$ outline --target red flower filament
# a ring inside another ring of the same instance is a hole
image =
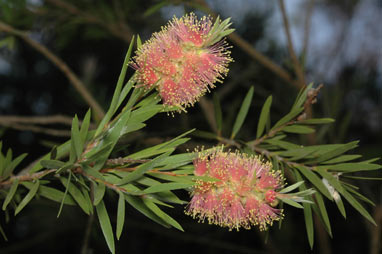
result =
[[[209,18],[204,17],[200,20],[192,13],[179,19],[174,17],[172,21],[158,33],[154,33],[151,39],[146,42],[138,49],[137,54],[131,66],[137,70],[137,82],[147,89],[154,87],[158,90],[164,104],[169,105],[177,106],[182,109],[192,105],[211,88],[213,88],[216,81],[221,81],[228,71],[227,67],[228,63],[232,61],[228,47],[225,41],[221,41],[211,45],[212,38],[216,37],[216,33],[210,33],[213,24]],[[224,31],[225,27],[220,33]]]
[[[216,149],[212,152],[200,152],[198,158],[194,161],[195,173],[196,176],[206,176],[218,179],[218,181],[206,181],[198,180],[191,194],[192,198],[187,208],[186,213],[202,222],[206,220],[211,224],[215,224],[223,227],[227,227],[231,230],[241,228],[249,229],[253,226],[257,226],[262,230],[266,230],[269,225],[282,218],[282,210],[274,208],[277,204],[277,190],[281,188],[283,184],[283,179],[279,171],[273,171],[271,163],[266,163],[256,157],[238,153],[224,152],[220,149]]]

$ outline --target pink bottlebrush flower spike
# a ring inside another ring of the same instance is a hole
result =
[[[234,30],[227,28],[230,26],[229,19],[222,22],[218,18],[213,26],[210,18],[204,17],[200,20],[192,13],[179,19],[174,17],[172,21],[158,33],[154,33],[151,39],[146,42],[139,48],[131,66],[137,70],[137,82],[147,89],[154,87],[158,90],[164,104],[172,106],[177,106],[183,109],[192,105],[211,88],[213,88],[216,81],[220,81],[228,72],[227,66],[231,61],[229,48],[226,43],[222,38]]]
[[[269,225],[282,218],[282,210],[274,208],[278,202],[277,198],[278,194],[277,192],[283,185],[283,179],[279,171],[273,171],[271,163],[262,161],[257,157],[244,154],[229,152],[223,152],[223,147],[207,152],[200,152],[198,157],[194,162],[195,171],[193,172],[197,176],[208,176],[219,180],[217,181],[206,181],[198,180],[191,194],[192,198],[186,210],[187,214],[202,221],[206,220],[211,224],[215,224],[221,226],[239,230],[240,226],[248,230],[252,226],[257,226],[262,230],[266,230]]]

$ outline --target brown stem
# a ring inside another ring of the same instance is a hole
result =
[[[304,87],[305,83],[305,79],[302,67],[298,60],[294,50],[293,44],[290,32],[290,28],[287,15],[285,8],[284,2],[283,0],[279,0],[280,9],[282,14],[284,27],[287,39],[288,50],[292,60],[294,69],[298,79],[299,86],[300,88]]]
[[[374,208],[374,212],[373,217],[375,221],[378,226],[372,226],[370,233],[371,238],[370,245],[370,253],[372,254],[376,254],[381,253],[382,249],[382,229],[381,231],[382,223],[382,205],[380,204]]]
[[[98,103],[88,91],[85,86],[82,82],[75,74],[63,60],[58,57],[47,48],[43,45],[31,39],[26,32],[18,30],[9,25],[4,23],[0,21],[0,31],[12,34],[19,37],[51,61],[56,67],[60,69],[69,80],[74,87],[94,111],[95,115],[97,119],[102,119],[104,115],[104,111]]]
[[[61,9],[65,10],[72,15],[82,18],[85,22],[99,25],[107,30],[113,35],[125,41],[126,42],[130,42],[132,38],[133,34],[130,29],[122,19],[124,17],[117,11],[117,16],[120,20],[116,23],[109,23],[102,19],[96,16],[91,14],[92,13],[85,12],[79,9],[74,5],[70,4],[68,1],[54,0],[45,0],[52,4]]]
[[[50,170],[46,170],[38,172],[33,174],[29,174],[16,176],[12,176],[7,180],[3,182],[0,182],[0,189],[6,187],[10,185],[17,179],[19,180],[19,182],[27,181],[31,181],[42,178],[43,177],[51,173],[57,172],[56,171],[56,169],[48,169]]]
[[[69,125],[69,127],[72,123],[72,117],[70,117],[62,115],[40,116],[22,116],[12,115],[8,116],[4,115],[0,115],[0,123],[6,123],[13,122],[17,123],[38,124],[44,125],[51,124],[60,124]],[[83,124],[81,120],[79,120],[79,124]],[[93,128],[95,127],[94,125]]]
[[[13,123],[9,123],[3,122],[4,123],[0,123],[0,125],[1,125],[18,130],[23,131],[31,131],[37,133],[42,133],[47,135],[65,137],[69,137],[71,136],[71,132],[67,130],[60,130],[42,127],[39,127],[34,125],[30,125]]]
[[[310,32],[312,17],[313,10],[314,8],[315,0],[310,0],[307,7],[305,19],[304,29],[304,33],[303,46],[302,54],[306,59],[309,44]]]

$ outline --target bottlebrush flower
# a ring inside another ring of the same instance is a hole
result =
[[[208,152],[200,152],[198,158],[194,161],[195,175],[216,178],[219,181],[210,181],[198,180],[191,194],[192,198],[186,209],[186,214],[190,215],[194,218],[198,218],[202,222],[206,220],[210,223],[229,228],[229,230],[242,228],[249,229],[253,226],[257,226],[262,230],[266,230],[269,225],[282,218],[282,210],[274,208],[277,204],[277,190],[281,188],[283,184],[283,179],[279,171],[272,170],[272,164],[268,162],[263,162],[257,157],[239,153],[227,152],[223,152],[223,148],[217,148]]]
[[[194,104],[198,99],[216,85],[213,83],[221,81],[228,71],[227,66],[231,61],[229,48],[226,43],[222,38],[234,30],[227,28],[230,26],[229,19],[222,22],[218,18],[213,26],[210,18],[204,17],[200,20],[192,13],[179,19],[174,17],[172,21],[158,33],[154,33],[152,37],[138,49],[131,66],[137,70],[137,82],[147,89],[154,87],[158,90],[164,104],[168,105],[177,106],[183,109]]]

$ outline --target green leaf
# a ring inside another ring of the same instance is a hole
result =
[[[64,166],[65,164],[66,163],[58,160],[41,160],[40,162],[42,166],[48,169],[58,169]]]
[[[93,176],[97,181],[104,180],[104,178],[102,174],[98,171],[99,165],[98,168],[94,168],[89,165],[82,163],[80,163],[84,172],[89,175]],[[98,165],[96,164],[94,167],[95,167]]]
[[[76,114],[72,122],[71,133],[71,146],[75,153],[76,157],[76,158],[80,158],[83,150],[83,144],[79,129],[78,118]]]
[[[105,126],[110,120],[118,108],[120,104],[123,101],[124,97],[121,101],[121,90],[125,79],[127,68],[128,70],[128,65],[132,51],[134,43],[134,36],[131,41],[123,63],[122,67],[113,96],[110,106],[107,112],[97,128],[96,133],[95,131],[95,136],[97,136],[101,133]],[[126,96],[128,94],[126,93],[122,95]]]
[[[170,156],[166,158],[157,165],[158,167],[163,165],[164,167],[159,170],[171,169],[174,169],[184,165],[188,164],[196,158],[197,154],[198,153],[194,153],[188,152],[189,153],[178,154]]]
[[[182,144],[188,141],[190,139],[188,138],[182,138],[185,136],[189,134],[195,130],[196,129],[192,129],[192,130],[186,132],[169,141],[150,147],[130,155],[129,155],[124,158],[137,159],[142,159],[150,157],[156,155],[161,154],[170,150],[177,146]]]
[[[234,138],[240,129],[247,115],[250,105],[251,104],[254,91],[254,89],[255,88],[251,87],[245,97],[242,104],[239,112],[235,121],[232,132],[231,137],[231,139],[235,139]]]
[[[311,205],[306,203],[303,203],[304,211],[304,215],[306,227],[308,238],[309,244],[311,249],[313,249],[314,239],[314,233],[313,222]]]
[[[267,122],[270,116],[271,115],[269,115],[272,102],[272,95],[271,94],[266,100],[262,108],[259,119],[258,123],[257,130],[256,138],[260,138],[263,133]]]
[[[375,206],[375,203],[366,197],[355,190],[345,185],[344,184],[344,188],[348,191],[356,196],[361,200],[368,203],[373,206]]]
[[[293,119],[303,111],[304,109],[303,107],[299,107],[299,108],[294,109],[286,115],[279,120],[271,129],[272,130],[274,130],[279,127],[285,124]]]
[[[169,156],[169,155],[173,150],[172,148],[172,151],[170,151],[159,156],[154,159],[139,166],[136,170],[132,172],[128,175],[122,179],[116,184],[119,185],[123,185],[130,182],[135,180],[139,178],[145,173],[149,170],[153,169],[153,168],[165,158]]]
[[[345,190],[341,191],[343,192],[340,192],[343,196],[357,211],[374,225],[377,226],[377,225],[373,218],[365,208],[353,197],[350,193]]]
[[[312,88],[313,84],[314,83],[311,83],[307,86],[302,88],[299,93],[293,106],[292,105],[292,110],[302,107],[306,100],[308,91]]]
[[[117,213],[117,222],[116,235],[118,241],[120,237],[123,229],[125,217],[125,201],[124,194],[121,192],[119,192],[118,208]]]
[[[59,203],[63,202],[63,204],[70,205],[76,205],[76,203],[72,197],[68,196],[67,195],[65,199],[63,199],[65,194],[57,189],[42,185],[41,183],[40,185],[37,194],[48,199]],[[26,188],[31,189],[33,186],[34,185],[30,182],[23,182],[22,185],[24,185]]]
[[[59,159],[65,156],[69,153],[71,145],[71,141],[70,140],[62,144],[57,147],[57,154],[56,159]],[[51,153],[47,153],[49,154],[44,155],[39,162],[35,163],[33,167],[31,168],[30,173],[31,174],[43,169],[43,167],[40,162],[42,160],[49,160],[50,158]]]
[[[217,135],[219,136],[221,135],[222,127],[222,112],[220,103],[219,98],[217,93],[214,93],[213,97],[214,109],[215,120],[217,125]]]
[[[310,119],[302,120],[295,122],[298,124],[326,124],[335,122],[335,120],[331,118],[313,118],[315,119]]]
[[[141,39],[139,35],[137,35],[137,49],[138,49],[142,46],[142,42]]]
[[[163,109],[162,105],[147,105],[149,106],[138,108],[140,109],[134,110],[131,114],[131,121],[136,122],[143,122],[147,120],[155,115]]]
[[[89,215],[91,210],[86,199],[85,198],[82,193],[72,182],[68,181],[67,180],[65,177],[60,177],[61,182],[64,186],[68,188],[68,191],[73,198],[85,213]]]
[[[16,215],[31,201],[36,194],[39,187],[39,180],[36,180],[36,181],[33,186],[28,193],[19,204],[16,209],[15,211],[15,215]]]
[[[8,204],[9,204],[13,197],[16,192],[19,182],[20,181],[16,178],[13,182],[11,187],[6,197],[2,207],[2,210],[5,211]]]
[[[86,114],[83,120],[80,130],[80,135],[82,140],[82,144],[85,144],[87,137],[90,124],[91,116],[91,109],[89,109]]]
[[[165,221],[165,222],[179,230],[183,232],[185,232],[184,231],[180,224],[171,217],[164,212],[154,203],[149,199],[148,198],[144,198],[143,201],[145,205],[159,217]]]
[[[312,209],[311,204],[303,202],[304,211],[304,215],[306,228],[308,239],[309,244],[311,249],[313,249],[314,239],[314,231],[313,224]],[[295,171],[295,173],[297,181],[302,181],[302,178],[299,172],[297,171]],[[306,189],[305,184],[303,184],[299,186],[300,191],[305,191]],[[308,198],[311,202],[311,198],[309,196]]]
[[[193,186],[195,184],[183,183],[160,183],[160,184],[149,187],[143,190],[146,194],[160,192],[171,190],[180,189],[185,189]]]
[[[329,235],[332,237],[331,225],[330,222],[329,218],[325,205],[322,195],[318,192],[316,192],[315,195],[316,203],[318,207],[322,218],[326,229]]]
[[[69,185],[71,178],[72,174],[70,173],[69,172],[69,176],[67,180],[66,185],[64,185],[65,187],[65,191],[63,196],[62,199],[59,209],[57,216],[58,219],[62,211],[65,200],[66,199],[69,187]]]
[[[266,139],[265,142],[269,144],[276,145],[281,148],[289,150],[292,149],[299,149],[302,147],[296,144],[281,140],[273,139]],[[301,154],[300,152],[297,154]]]
[[[309,161],[306,163],[319,163],[334,158],[339,155],[344,153],[358,146],[358,141],[354,141],[346,144],[338,144],[336,148],[335,146],[332,147],[336,149],[331,149],[322,154],[317,158]]]
[[[297,208],[303,209],[304,207],[300,204],[290,199],[286,198],[279,198],[281,201],[287,204]]]
[[[306,126],[296,125],[290,125],[292,126],[287,126],[282,129],[282,131],[292,133],[303,134],[307,134],[315,132],[315,129]]]
[[[20,155],[10,162],[6,168],[5,169],[2,176],[4,177],[2,178],[8,178],[6,177],[10,176],[13,171],[21,162],[27,155],[26,153]]]
[[[137,210],[155,222],[167,228],[170,228],[170,226],[149,209],[143,202],[140,198],[133,196],[129,195],[125,195],[125,198],[127,202]]]
[[[373,164],[365,163],[359,162],[361,163],[343,163],[331,165],[319,166],[316,168],[322,168],[326,169],[333,170],[346,173],[362,171],[375,170],[382,168],[382,166],[377,164]]]
[[[307,168],[303,166],[296,166],[296,167],[312,184],[323,194],[330,200],[334,199],[333,198],[324,184],[323,184],[321,179],[313,172]]]
[[[342,155],[340,156],[324,162],[321,162],[321,164],[333,164],[343,162],[354,160],[359,158],[363,156],[360,155]]]
[[[97,206],[102,199],[103,199],[105,192],[106,187],[105,186],[103,183],[97,183],[99,184],[95,184],[94,191],[94,198],[93,202],[94,206]]]
[[[135,83],[135,73],[131,79],[126,83],[121,92],[119,98],[117,106],[118,109],[122,103],[125,99],[127,95],[128,94]]]
[[[296,182],[296,183],[285,188],[278,192],[281,193],[287,193],[291,191],[292,191],[297,188],[302,184],[305,182],[303,181],[298,181],[300,182]]]
[[[115,249],[114,238],[112,228],[110,221],[109,216],[103,201],[101,201],[96,207],[96,209],[100,225],[107,244],[109,249],[111,253],[115,253]]]

